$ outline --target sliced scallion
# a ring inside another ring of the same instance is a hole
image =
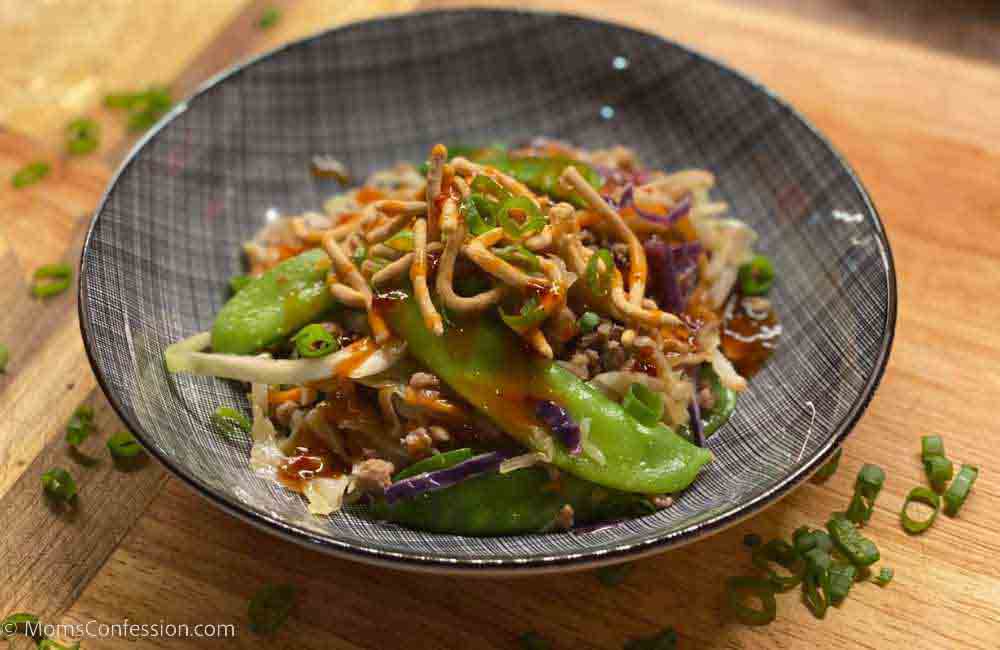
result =
[[[107,442],[107,446],[112,456],[119,459],[133,458],[141,454],[143,450],[141,446],[131,433],[127,431],[121,431],[111,436]]]
[[[854,523],[861,525],[869,521],[874,510],[875,502],[881,490],[885,480],[885,473],[880,467],[870,464],[865,464],[860,470],[855,483],[855,491],[846,512],[847,519]]]
[[[783,592],[793,588],[801,582],[804,569],[802,558],[788,542],[780,539],[776,539],[754,548],[751,555],[751,562],[759,569],[767,574],[768,580],[776,591]],[[780,566],[786,570],[787,574],[782,575],[773,568],[772,564]]]
[[[748,576],[729,577],[726,582],[726,594],[728,607],[736,619],[747,625],[759,626],[771,623],[776,617],[776,603],[774,586],[768,581]],[[756,598],[759,602],[759,608],[750,606],[747,601],[752,598]]]
[[[77,491],[77,487],[75,482],[71,475],[65,470],[60,468],[54,468],[44,473],[41,478],[42,483],[45,493],[55,500],[66,502],[72,501],[76,497]]]
[[[812,480],[815,483],[822,483],[824,482],[834,475],[839,467],[843,449],[839,447],[826,463],[813,475]]]
[[[872,582],[881,587],[885,587],[890,583],[894,576],[894,569],[887,567],[883,567],[880,571],[878,575],[872,578]]]
[[[919,534],[924,532],[935,522],[940,506],[940,497],[932,490],[923,486],[919,486],[912,489],[905,499],[901,513],[901,523],[906,532],[912,534]],[[924,519],[915,519],[910,516],[908,510],[912,502],[922,503],[932,508],[933,512]]]
[[[971,489],[978,477],[978,467],[971,465],[963,465],[943,496],[945,504],[944,509],[945,514],[952,517],[956,516],[966,500]]]
[[[50,173],[51,167],[49,163],[42,161],[36,161],[21,168],[12,176],[11,183],[15,189],[20,189],[38,182]]]
[[[80,405],[73,413],[66,426],[66,442],[73,446],[77,446],[83,443],[93,432],[95,428],[94,423],[94,412],[93,408],[87,405]]]

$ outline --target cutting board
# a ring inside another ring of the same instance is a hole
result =
[[[763,513],[704,541],[638,563],[622,585],[609,589],[589,573],[487,581],[402,573],[330,558],[277,539],[221,513],[151,462],[128,473],[115,468],[101,449],[103,437],[122,428],[95,384],[79,336],[74,294],[41,302],[28,296],[31,271],[42,263],[76,261],[91,212],[131,142],[120,117],[99,106],[105,92],[168,82],[181,97],[220,69],[282,43],[340,23],[386,13],[450,6],[405,0],[362,2],[216,0],[209,2],[63,0],[58,3],[9,3],[0,17],[0,179],[36,158],[54,161],[46,180],[23,190],[0,187],[0,338],[13,352],[7,372],[0,377],[0,612],[29,611],[63,624],[189,624],[234,625],[237,638],[142,638],[139,647],[422,648],[514,648],[520,633],[534,630],[560,648],[621,648],[625,640],[674,626],[682,648],[997,648],[1000,644],[1000,458],[996,451],[996,400],[1000,392],[1000,238],[1000,67],[804,17],[722,0],[615,2],[583,0],[526,4],[590,15],[650,30],[717,57],[763,81],[805,113],[855,166],[881,211],[896,259],[900,301],[896,343],[880,390],[846,444],[840,472],[824,485],[806,484]],[[819,524],[848,501],[857,469],[867,461],[882,465],[889,475],[868,532],[897,576],[887,588],[861,584],[842,607],[816,621],[792,593],[779,597],[778,620],[765,628],[749,628],[728,620],[723,611],[723,581],[750,568],[743,535],[788,536],[799,524]],[[943,517],[927,534],[913,538],[901,531],[898,514],[906,491],[924,481],[918,455],[920,434],[942,433],[951,457],[981,464],[983,473],[959,518]],[[265,641],[248,628],[247,602],[260,586],[288,582],[299,589],[294,615],[277,636]],[[87,442],[83,451],[103,459],[90,468],[73,461],[63,440],[65,422],[77,404],[94,405],[101,435]],[[95,155],[69,160],[60,151],[66,121],[81,113],[95,117],[103,127],[102,145]],[[40,475],[56,465],[73,471],[81,488],[78,507],[69,513],[52,509],[41,496]],[[131,647],[140,631],[111,638],[83,638],[83,648]],[[256,23],[269,5],[282,9],[280,22],[266,30]]]

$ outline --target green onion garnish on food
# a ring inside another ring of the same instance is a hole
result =
[[[246,434],[251,433],[252,425],[249,419],[243,414],[232,407],[224,406],[220,406],[213,414],[211,419],[214,425],[224,433],[229,436],[234,437],[241,433]]]
[[[12,176],[11,181],[14,188],[20,189],[38,182],[48,175],[51,169],[50,163],[42,161],[36,161],[25,166],[20,169]]]
[[[821,619],[825,617],[831,597],[830,569],[832,565],[832,558],[830,553],[816,546],[805,553],[804,557],[806,568],[803,580],[803,592],[805,601],[808,608],[815,617]]]
[[[942,436],[934,435],[922,436],[921,443],[921,456],[928,479],[935,491],[943,492],[952,477],[954,469],[953,464],[945,455]]]
[[[726,582],[726,594],[728,608],[737,620],[747,625],[761,626],[771,623],[776,618],[776,603],[774,587],[769,581],[754,577],[746,576],[729,577]],[[759,607],[751,607],[747,601],[752,599],[756,599],[759,603]]]
[[[6,369],[9,362],[9,351],[8,347],[4,344],[0,343],[0,373],[4,373]]]
[[[111,455],[117,459],[122,459],[133,458],[141,454],[143,450],[141,446],[131,433],[127,431],[121,431],[110,437],[107,442],[107,446]]]
[[[835,516],[827,522],[827,529],[834,543],[835,547],[855,565],[859,567],[867,567],[880,559],[880,554],[875,544],[861,534],[855,525],[847,519],[841,516]]]
[[[282,627],[290,615],[295,603],[296,588],[291,585],[285,584],[281,585],[268,585],[259,590],[249,602],[248,612],[251,628],[255,632],[262,635],[273,635]]]
[[[871,581],[881,587],[887,586],[892,580],[894,576],[894,569],[887,567],[883,567],[880,571],[878,575],[873,577]]]
[[[514,244],[512,245],[494,248],[492,252],[499,257],[510,264],[524,268],[529,271],[539,271],[541,268],[540,258],[534,253],[521,244]]]
[[[67,127],[67,151],[72,155],[82,155],[90,153],[96,150],[99,144],[100,128],[99,124],[91,118],[79,118],[70,122]]]
[[[676,650],[677,647],[678,637],[675,631],[672,627],[668,627],[657,634],[647,638],[630,640],[625,643],[624,650]]]
[[[83,443],[94,431],[94,412],[93,408],[87,405],[80,405],[73,413],[66,426],[66,442],[73,446],[77,446]]]
[[[842,447],[837,449],[827,462],[813,475],[812,480],[815,483],[823,483],[835,474],[839,466],[843,449]]]
[[[926,461],[930,458],[936,456],[943,456],[945,455],[942,437],[937,435],[928,435],[921,438],[922,456],[922,460]]]
[[[158,121],[169,109],[173,103],[169,89],[163,86],[153,85],[144,91],[112,94],[106,96],[104,102],[107,107],[129,110],[128,127],[131,131],[142,131],[147,129]]]
[[[937,493],[927,487],[919,486],[912,489],[906,497],[901,513],[901,523],[906,532],[912,534],[920,534],[927,530],[935,521],[940,507],[940,499]],[[912,502],[922,503],[932,508],[933,512],[923,519],[915,519],[910,516],[908,510]]]
[[[614,565],[602,567],[596,570],[595,573],[602,584],[609,587],[614,587],[622,584],[634,568],[634,563],[624,563],[622,564]]]
[[[530,296],[522,305],[518,314],[509,314],[501,309],[500,312],[501,319],[513,330],[520,333],[526,332],[536,327],[547,318],[548,314],[541,306],[538,300],[535,296]]]
[[[313,323],[304,327],[292,337],[291,341],[295,346],[300,356],[306,358],[316,358],[326,356],[340,349],[339,343],[327,329],[321,325]]]
[[[44,265],[35,270],[31,287],[32,292],[35,297],[44,298],[52,297],[61,294],[69,288],[72,280],[72,269],[67,263]]]
[[[615,269],[612,253],[607,249],[601,248],[591,256],[585,269],[585,278],[587,286],[594,295],[601,297],[606,296],[610,291]]]
[[[793,533],[793,544],[796,552],[802,555],[814,548],[819,548],[826,552],[831,552],[833,548],[833,544],[832,540],[827,532],[821,530],[813,529],[807,526],[802,526]]]
[[[55,500],[59,501],[68,502],[74,499],[77,493],[77,487],[75,482],[71,475],[65,470],[60,468],[54,468],[43,474],[41,478],[42,483],[45,493]]]
[[[522,650],[551,650],[551,646],[550,642],[533,631],[529,631],[521,634],[518,638],[519,643]]]
[[[943,496],[945,504],[944,509],[945,514],[952,517],[956,516],[963,505],[973,485],[978,477],[978,467],[971,465],[963,465]]]
[[[870,464],[865,464],[860,470],[855,483],[855,491],[846,512],[847,519],[854,523],[861,525],[869,521],[874,510],[875,502],[882,488],[885,478],[884,472],[880,467]]]

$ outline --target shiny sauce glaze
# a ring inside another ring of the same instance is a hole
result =
[[[757,298],[745,297],[737,293],[727,303],[724,315],[721,345],[723,353],[730,360],[741,375],[748,378],[756,374],[773,353],[776,348],[782,332],[782,328],[770,301]]]
[[[335,478],[343,474],[345,469],[323,443],[304,426],[297,434],[296,445],[295,449],[278,468],[277,478],[280,483],[287,488],[301,493],[304,489],[305,483],[314,478],[321,477]]]

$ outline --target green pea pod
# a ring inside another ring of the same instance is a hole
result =
[[[417,529],[433,532],[475,536],[511,535],[546,531],[552,528],[563,506],[570,505],[574,512],[574,523],[578,525],[650,513],[653,507],[644,496],[606,489],[564,473],[555,482],[544,468],[530,467],[504,474],[494,473],[482,475],[443,489],[430,492],[389,505],[380,500],[371,505],[373,516]],[[461,449],[431,457],[396,475],[395,481],[423,472],[443,469],[464,461],[473,454],[470,449]]]
[[[676,492],[688,486],[712,456],[708,450],[694,446],[664,425],[646,426],[627,414],[620,405],[557,364],[524,351],[522,340],[495,318],[479,317],[459,321],[440,336],[433,335],[425,326],[414,301],[408,298],[389,302],[384,312],[391,328],[408,343],[410,352],[454,390],[525,446],[540,451],[549,435],[548,429],[537,417],[535,411],[539,400],[550,400],[565,408],[575,421],[590,420],[588,441],[601,451],[606,461],[603,465],[585,454],[572,455],[558,442],[553,457],[553,464],[571,474],[608,488],[649,494]]]
[[[212,330],[212,347],[215,352],[246,355],[253,354],[280,342],[307,324],[317,320],[337,305],[324,283],[330,262],[322,249],[313,249],[282,262],[260,276],[251,280],[234,295],[229,300],[216,317]]]

